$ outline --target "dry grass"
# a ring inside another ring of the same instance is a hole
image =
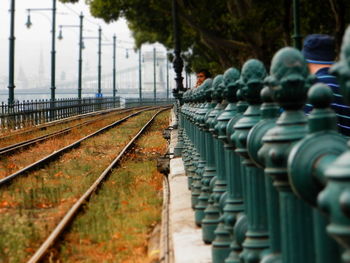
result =
[[[30,148],[9,156],[1,158],[0,163],[0,179],[7,176],[48,155],[59,149],[64,147],[85,136],[107,125],[112,123],[117,120],[130,114],[131,113],[115,114],[97,122],[77,128],[75,128],[68,134],[59,137],[53,138],[38,144]]]
[[[1,203],[0,204],[0,257],[3,262],[24,262],[34,251],[43,240],[49,233],[72,204],[92,183],[97,177],[109,164],[133,135],[139,130],[155,111],[144,113],[126,122],[120,126],[85,142],[79,148],[67,153],[50,165],[32,173],[26,177],[22,177],[16,180],[6,189],[1,189],[0,196]],[[57,139],[56,144],[61,143]],[[27,158],[31,158],[28,154]]]
[[[145,263],[153,262],[158,251],[147,251],[148,241],[152,228],[159,223],[161,216],[162,194],[162,176],[156,169],[156,158],[166,152],[167,144],[162,137],[162,130],[167,127],[169,112],[165,112],[160,115],[147,133],[137,142],[133,152],[128,154],[127,158],[121,163],[119,168],[115,169],[98,193],[92,197],[85,210],[75,221],[70,232],[65,237],[64,241],[59,250],[59,255],[54,257],[57,262],[139,262]]]
[[[17,130],[13,130],[5,132],[0,132],[0,148],[13,144],[17,142],[31,139],[40,136],[53,132],[79,124],[83,123],[87,120],[96,120],[102,116],[90,116],[92,117],[87,117],[80,119],[75,119],[51,126],[44,126],[50,123],[45,123],[45,125],[40,125],[36,127],[31,126]],[[104,117],[116,115],[121,114],[118,112],[113,112],[109,113],[105,113]],[[10,136],[7,139],[6,136]]]

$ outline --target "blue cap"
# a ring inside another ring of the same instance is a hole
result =
[[[311,63],[320,64],[333,64],[335,57],[335,42],[333,37],[328,35],[322,34],[311,34],[304,39],[304,43],[303,47],[302,52],[307,62]]]

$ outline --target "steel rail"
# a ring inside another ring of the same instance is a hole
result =
[[[145,107],[147,106],[141,106],[141,107],[119,108],[109,109],[98,111],[88,113],[70,117],[53,121],[37,125],[33,125],[29,130],[25,130],[21,131],[21,130],[14,131],[9,134],[1,136],[0,134],[0,140],[5,140],[14,136],[16,136],[34,132],[40,130],[42,130],[46,128],[60,124],[66,123],[90,117],[107,114],[112,112],[116,112],[128,109],[146,108]]]
[[[30,171],[37,169],[42,165],[43,165],[56,158],[67,151],[73,149],[73,148],[78,146],[82,142],[105,131],[118,125],[130,118],[140,114],[140,113],[158,108],[160,107],[153,107],[151,108],[143,109],[135,113],[133,113],[125,117],[94,132],[76,141],[69,145],[57,150],[41,159],[23,168],[16,172],[1,179],[0,180],[0,187],[11,182],[13,179]]]
[[[138,132],[121,151],[117,156],[90,187],[78,200],[70,209],[56,227],[46,240],[45,240],[36,252],[30,259],[27,263],[34,263],[39,261],[46,253],[49,248],[53,245],[55,241],[63,232],[68,225],[76,214],[81,206],[86,203],[86,202],[91,195],[97,188],[110,172],[115,165],[119,162],[121,158],[130,148],[134,143],[146,129],[155,118],[159,114],[163,111],[167,110],[169,108],[165,108],[160,110],[155,114],[152,117]]]
[[[47,140],[51,138],[60,136],[61,135],[69,133],[72,129],[76,128],[96,122],[107,117],[107,118],[111,115],[105,115],[95,119],[86,121],[57,131],[34,138],[14,144],[6,146],[2,148],[0,148],[0,156],[3,155],[8,155],[15,151],[20,149],[23,148],[27,148],[30,146],[39,142]],[[118,112],[113,112],[113,114],[118,114],[128,112],[134,110],[132,109],[125,109],[127,110],[116,111]]]
[[[1,136],[0,134],[0,140],[8,139],[9,138],[13,136],[23,135],[24,134],[34,132],[38,130],[41,130],[55,125],[64,123],[81,119],[88,117],[105,114],[109,113],[111,111],[115,111],[122,110],[119,108],[115,109],[111,110],[111,109],[94,112],[87,113],[85,114],[79,115],[57,120],[43,123],[43,124],[34,125],[23,130],[23,129],[12,131],[8,134]]]

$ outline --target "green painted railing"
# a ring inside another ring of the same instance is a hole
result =
[[[269,75],[260,61],[253,59],[247,61],[243,66],[240,75],[238,69],[230,68],[223,74],[207,80],[198,88],[186,91],[183,95],[183,104],[180,109],[179,124],[182,146],[180,150],[188,178],[188,187],[192,192],[191,202],[195,213],[195,223],[202,228],[203,241],[212,246],[212,259],[213,263],[226,262],[248,263],[263,262],[304,263],[350,262],[350,154],[345,137],[337,131],[336,115],[330,107],[333,95],[331,90],[326,84],[314,83],[314,76],[310,75],[305,59],[297,49],[287,47],[278,51],[272,59]],[[344,99],[350,104],[350,27],[344,36],[341,58],[331,69],[338,79]],[[307,99],[314,107],[309,116],[305,115],[303,109]]]

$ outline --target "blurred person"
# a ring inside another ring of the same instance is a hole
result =
[[[202,69],[196,72],[196,74],[197,80],[195,85],[194,88],[198,88],[206,79],[211,77],[211,73],[206,69]]]
[[[345,104],[342,96],[339,90],[339,85],[335,76],[331,75],[329,72],[330,67],[334,64],[335,56],[335,42],[333,37],[329,35],[321,34],[312,34],[305,37],[302,52],[307,62],[310,73],[316,75],[316,82],[325,83],[332,89],[333,93],[333,102],[331,105],[332,109],[336,112],[338,120],[337,126],[339,130],[343,135],[350,136],[350,108]],[[312,105],[307,104],[305,110],[306,114],[312,109]]]

